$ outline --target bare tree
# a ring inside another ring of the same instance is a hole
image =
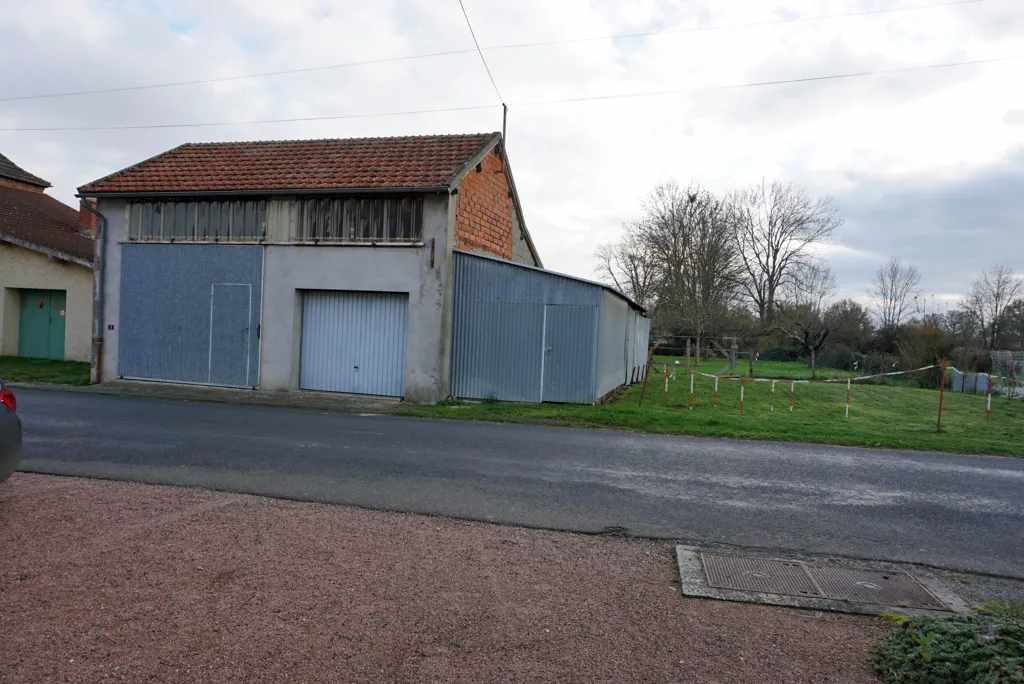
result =
[[[600,245],[597,249],[595,255],[598,260],[597,271],[598,277],[646,308],[652,305],[655,291],[657,270],[655,261],[638,234],[637,223],[624,225],[625,234],[619,242]]]
[[[1024,283],[1014,272],[1012,268],[1000,265],[991,269],[982,271],[981,277],[973,283],[972,290],[961,306],[976,320],[981,332],[984,346],[989,349],[993,349],[998,341],[1006,310],[1014,300],[1024,294]]]
[[[816,378],[817,355],[824,346],[831,332],[830,322],[826,320],[825,313],[827,303],[836,293],[838,289],[834,275],[828,267],[812,264],[805,264],[794,273],[791,282],[783,293],[783,299],[779,303],[779,317],[784,323],[774,327],[772,331],[780,331],[809,354],[812,378]]]
[[[729,200],[736,241],[744,272],[743,286],[760,319],[763,328],[774,324],[776,302],[781,292],[792,284],[800,267],[815,263],[813,247],[828,240],[842,221],[830,198],[815,196],[792,184],[775,181],[769,184],[763,181],[758,185],[734,192]]]
[[[872,309],[882,330],[892,330],[898,327],[912,308],[915,298],[922,293],[920,285],[921,275],[915,266],[903,264],[898,257],[893,257],[877,270],[872,288],[867,291],[872,301]]]
[[[641,239],[657,265],[657,297],[660,315],[676,325],[683,324],[696,336],[698,360],[704,338],[715,321],[724,316],[735,298],[736,286],[740,273],[738,256],[724,202],[708,191],[694,184],[684,190],[672,183],[656,187],[645,205],[645,218],[639,225]]]
[[[648,210],[651,219],[643,225],[644,241],[657,257],[659,265],[659,301],[666,305],[666,313],[685,325],[696,338],[696,359],[699,367],[700,351],[710,328],[727,313],[730,304],[735,301],[736,286],[740,275],[739,261],[725,204],[706,189],[693,184],[681,191],[675,184],[656,188]]]

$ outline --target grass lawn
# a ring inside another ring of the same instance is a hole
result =
[[[0,358],[0,378],[10,382],[37,382],[79,385],[88,385],[90,378],[90,364],[85,362],[63,361],[21,357],[5,356]]]
[[[652,371],[643,407],[638,406],[641,385],[633,385],[608,404],[596,406],[582,405],[448,402],[434,406],[415,406],[402,409],[400,415],[609,428],[659,433],[825,443],[858,446],[934,450],[967,453],[1024,456],[1024,400],[994,396],[991,422],[985,421],[985,397],[945,392],[942,433],[935,433],[939,391],[896,385],[853,384],[850,417],[844,418],[846,383],[796,385],[793,413],[788,410],[790,383],[781,381],[776,384],[775,411],[771,412],[771,382],[745,382],[744,414],[739,413],[739,380],[720,380],[718,406],[713,406],[713,379],[696,376],[693,411],[689,410],[689,383],[681,369],[676,380],[670,380],[668,396],[664,396],[665,378]],[[802,371],[799,364],[765,362],[756,366],[755,375],[774,373],[791,376]],[[704,373],[715,367],[709,361],[701,366]]]

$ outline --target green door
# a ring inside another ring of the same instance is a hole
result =
[[[66,317],[66,290],[21,290],[20,298],[19,345],[18,356],[64,360],[65,325]]]

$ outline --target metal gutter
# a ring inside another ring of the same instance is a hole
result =
[[[96,306],[96,318],[94,328],[96,363],[95,362],[96,372],[95,383],[102,382],[103,352],[104,300],[106,236],[107,232],[107,220],[105,216],[90,205],[88,201],[83,199],[80,205],[86,210],[97,218],[97,234],[94,238],[100,242],[96,251],[95,268],[97,275]]]
[[[624,300],[633,308],[643,313],[647,313],[646,309],[625,295],[609,285],[579,277],[561,273],[538,267],[531,266],[497,257],[456,248],[453,252],[479,258],[498,262],[520,268],[537,271],[546,274],[560,277],[594,286],[599,287],[610,292]]]
[[[264,197],[306,195],[378,195],[401,194],[447,194],[451,188],[447,186],[429,186],[423,187],[332,189],[331,188],[254,190],[197,191],[140,191],[118,192],[79,192],[75,197],[82,198],[93,197],[102,198],[176,198],[260,196]]]

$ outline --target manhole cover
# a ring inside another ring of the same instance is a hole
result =
[[[709,586],[722,588],[790,595],[816,596],[820,595],[811,579],[805,572],[800,563],[792,562],[707,554],[700,554]]]
[[[941,610],[949,610],[923,586],[908,573],[810,566],[802,562],[742,557],[700,553],[708,587],[794,596],[802,596],[880,605]]]
[[[945,606],[914,578],[908,574],[900,572],[882,572],[853,569],[807,566],[808,572],[821,588],[825,596],[829,598],[882,605],[945,610]]]

